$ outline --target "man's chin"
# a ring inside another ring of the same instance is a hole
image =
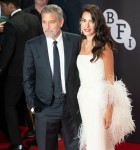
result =
[[[44,35],[48,38],[53,38],[53,36],[47,35],[46,34]]]
[[[56,32],[44,32],[44,33],[48,39],[49,38],[55,39],[57,36],[58,38],[58,36],[60,33],[60,31]]]
[[[54,39],[52,38],[56,36],[52,34],[46,34],[45,32],[45,36],[48,38],[51,38]]]

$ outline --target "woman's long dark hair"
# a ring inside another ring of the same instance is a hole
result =
[[[106,23],[103,13],[100,8],[96,5],[90,4],[86,4],[88,5],[85,5],[81,13],[80,18],[82,18],[83,13],[86,12],[90,13],[93,21],[94,21],[95,25],[95,35],[93,39],[93,40],[95,43],[95,45],[92,50],[93,55],[93,59],[92,57],[91,62],[94,61],[95,61],[101,56],[105,46],[105,44],[108,44],[111,48],[113,51],[114,47],[114,43],[112,39],[110,34],[110,30],[108,26],[107,27]],[[86,39],[87,38],[83,35],[81,36],[83,36],[82,40]]]

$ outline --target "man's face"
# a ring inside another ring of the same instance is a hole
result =
[[[57,16],[56,12],[46,13],[44,12],[42,15],[42,25],[44,33],[46,36],[47,37],[51,38],[55,40],[59,35],[60,34],[60,30],[64,22],[64,19],[59,19],[58,14]]]
[[[35,0],[35,4],[40,5],[38,6],[43,6],[47,4],[48,2],[48,0]]]
[[[1,7],[4,13],[8,16],[12,15],[11,14],[11,4],[8,4],[8,5],[5,3],[1,2]]]

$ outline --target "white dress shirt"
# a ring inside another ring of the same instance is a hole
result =
[[[57,45],[60,59],[60,64],[61,76],[62,88],[62,92],[65,93],[66,93],[65,80],[65,72],[64,65],[65,67],[64,60],[65,62],[64,53],[64,46],[63,42],[62,33],[60,33],[60,34],[56,40],[57,41]],[[53,76],[54,72],[53,63],[54,63],[53,52],[53,41],[55,41],[51,38],[47,38],[46,36],[48,50],[49,60],[51,68],[52,74]]]

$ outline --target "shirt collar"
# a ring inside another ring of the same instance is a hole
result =
[[[22,10],[20,8],[15,10],[11,13],[11,17],[16,13]]]
[[[57,37],[56,41],[59,43],[62,39],[62,31],[58,37]]]

